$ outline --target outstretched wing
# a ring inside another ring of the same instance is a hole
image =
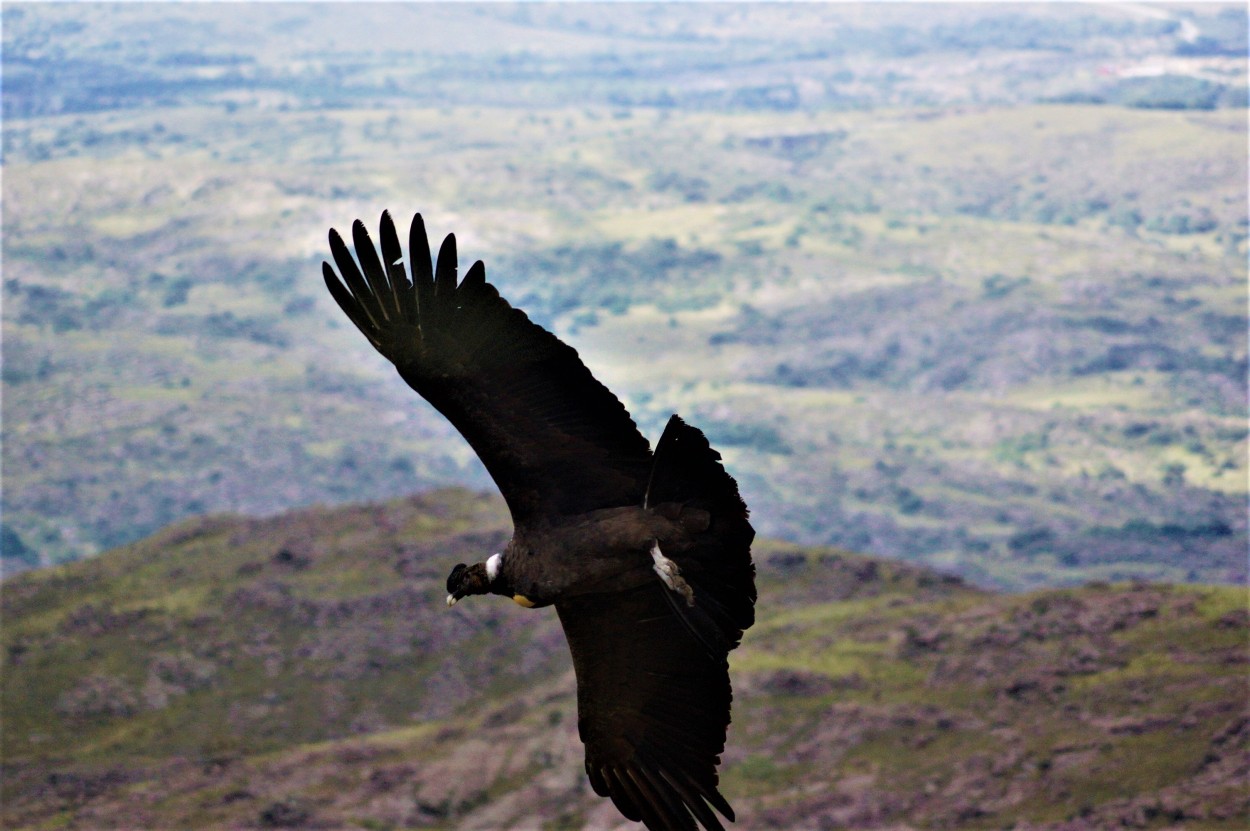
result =
[[[651,463],[650,447],[619,400],[592,376],[573,349],[511,307],[485,279],[485,268],[478,260],[458,283],[455,236],[448,234],[439,252],[436,269],[431,269],[430,250],[421,215],[414,216],[409,237],[409,273],[405,272],[402,250],[389,212],[381,217],[381,257],[359,219],[351,227],[357,262],[336,230],[330,230],[330,246],[339,274],[328,263],[322,264],[327,287],[344,312],[382,354],[394,363],[403,379],[445,416],[472,446],[499,487],[518,525],[531,517],[581,513],[592,509],[641,504]]]
[[[586,749],[586,771],[597,795],[609,797],[625,817],[644,822],[651,831],[696,831],[700,824],[710,831],[724,831],[712,807],[732,821],[734,812],[718,790],[717,768],[724,747],[732,697],[725,651],[713,655],[689,632],[663,595],[670,590],[657,580],[621,593],[579,596],[557,601],[556,607],[570,646],[577,680],[579,733]]]

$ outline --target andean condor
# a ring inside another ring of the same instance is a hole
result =
[[[351,227],[357,262],[335,229],[328,236],[337,271],[324,262],[325,285],[346,314],[407,383],[447,417],[478,454],[509,506],[515,530],[503,551],[471,566],[456,564],[447,581],[449,606],[468,594],[500,594],[526,607],[555,606],[569,643],[577,681],[578,727],[594,792],[611,799],[622,814],[654,831],[724,829],[713,808],[732,821],[735,813],[718,790],[718,767],[730,719],[731,693],[727,656],[753,622],[756,593],[750,547],[754,534],[737,487],[702,433],[673,414],[653,451],[619,400],[591,375],[574,350],[499,297],[478,260],[458,283],[455,235],[446,236],[433,269],[423,219],[417,214],[410,228],[408,273],[393,221],[386,212],[381,216],[381,257],[359,219]]]

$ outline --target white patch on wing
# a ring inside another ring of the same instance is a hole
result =
[[[493,582],[498,574],[501,566],[502,558],[502,553],[495,553],[488,558],[485,564],[486,570],[489,580]]]
[[[654,563],[653,569],[668,588],[682,595],[688,605],[693,606],[695,601],[693,588],[680,575],[680,569],[676,562],[666,557],[659,548],[658,541],[655,541],[650,551]]]

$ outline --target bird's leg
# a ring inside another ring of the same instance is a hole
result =
[[[653,569],[668,588],[682,595],[688,606],[695,606],[694,590],[681,575],[678,564],[664,555],[659,546],[657,539],[649,550],[654,562]]]

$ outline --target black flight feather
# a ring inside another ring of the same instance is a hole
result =
[[[342,282],[327,264],[325,280],[333,297],[377,349],[395,364],[402,377],[451,421],[472,446],[497,483],[517,522],[538,515],[574,515],[599,508],[640,504],[652,463],[649,446],[620,402],[588,372],[576,352],[512,307],[486,282],[484,265],[475,264],[457,285],[456,244],[451,234],[442,244],[435,269],[430,267],[424,225],[418,214],[410,231],[410,262],[415,300],[405,298],[406,284],[390,278],[362,224],[352,226],[359,267],[337,232],[330,232],[330,248]],[[394,256],[384,218],[382,236],[387,260]]]

